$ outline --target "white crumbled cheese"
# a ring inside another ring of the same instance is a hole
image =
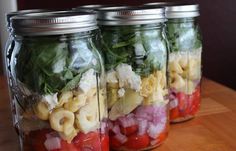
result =
[[[112,70],[111,70],[107,72],[106,77],[106,81],[109,83],[118,83],[118,80],[116,75],[116,71]]]
[[[141,77],[134,72],[132,71],[132,67],[130,65],[126,64],[122,64],[118,65],[116,69],[117,73],[117,76],[119,80],[119,87],[125,87],[133,89],[137,91],[140,91],[141,85]]]
[[[66,61],[63,59],[58,60],[53,66],[52,69],[53,69],[53,73],[59,73],[63,71],[64,69],[64,65],[65,67]]]
[[[124,88],[120,88],[118,91],[118,95],[119,97],[123,97],[125,93],[125,89]]]
[[[92,59],[92,63],[93,65],[97,65],[97,60],[96,59]]]
[[[90,69],[83,74],[81,79],[80,80],[79,86],[81,90],[85,93],[86,93],[91,89],[96,87],[97,82],[95,73],[94,69]]]
[[[57,95],[59,93],[54,93],[56,94],[48,95],[43,96],[43,97],[42,101],[48,104],[49,110],[51,110],[55,108],[58,104],[58,100]]]
[[[136,90],[136,91],[140,91],[141,87],[141,77],[133,72],[134,73],[132,77],[129,82],[130,86],[130,88]]]
[[[145,56],[146,52],[142,43],[137,43],[134,45],[135,49],[135,54],[138,56]]]
[[[123,86],[128,85],[128,83],[126,82],[130,81],[131,77],[133,74],[131,66],[126,64],[120,64],[116,67],[117,75],[117,76],[119,80],[119,86],[121,87],[125,87]]]

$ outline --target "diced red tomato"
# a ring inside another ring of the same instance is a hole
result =
[[[117,140],[114,136],[110,136],[110,144],[111,148],[115,149],[119,149],[117,148],[121,147],[122,144],[121,144],[119,140]]]
[[[177,93],[176,95],[178,102],[178,106],[179,110],[184,112],[186,108],[186,101],[187,97],[184,93],[180,92],[181,93]]]
[[[30,134],[32,149],[32,150],[37,151],[47,151],[47,150],[44,145],[44,143],[46,140],[46,134],[50,133],[52,131],[48,129],[41,129],[43,130],[32,131]]]
[[[53,151],[88,151],[86,150],[95,151],[109,151],[109,137],[106,135],[100,135],[100,133],[96,132],[90,132],[86,134],[82,133],[80,133],[75,137],[71,143],[66,142],[68,141],[62,140],[61,141],[61,147],[60,149],[50,150]],[[39,130],[31,132],[28,137],[26,138],[30,138],[32,149],[29,150],[38,151],[49,151],[45,148],[44,143],[47,138],[46,139],[46,134],[50,133],[52,131],[48,129],[42,129],[44,130]],[[27,142],[26,144],[27,146],[25,147],[28,147]],[[29,139],[28,139],[25,141],[29,140]]]
[[[171,109],[170,112],[170,120],[173,120],[179,117],[179,111],[178,107]]]
[[[101,142],[100,134],[97,132],[90,132],[86,134],[82,133],[79,133],[73,140],[73,142],[77,149],[80,149],[82,151],[86,151],[84,150],[90,149],[92,151],[102,151],[102,147],[100,146],[102,146],[100,140]]]
[[[136,133],[138,129],[138,125],[132,125],[134,126],[126,127],[127,128],[121,127],[121,131],[124,135],[128,136],[135,133],[135,131]]]
[[[136,150],[137,150],[145,148],[149,145],[150,141],[150,139],[148,135],[147,134],[141,135],[134,134],[130,136],[129,135],[127,142],[123,145],[129,149]]]
[[[191,98],[193,103],[190,111],[190,115],[191,113],[192,115],[197,114],[195,113],[199,110],[200,104],[200,98],[201,100],[200,95],[200,86],[199,86],[195,89],[197,90],[193,93],[192,98]]]
[[[102,148],[102,151],[109,151],[109,137],[106,135],[102,135],[101,143],[102,145],[101,144]]]
[[[180,110],[177,110],[177,108],[172,109],[170,112],[170,119],[173,120],[179,117],[183,117],[187,115],[195,115],[198,110],[199,110],[200,104],[200,86],[198,86],[195,91],[192,95],[187,95],[181,92],[176,94],[176,96],[178,100],[178,109]]]
[[[186,98],[186,102],[187,106],[185,111],[184,114],[180,115],[182,116],[185,116],[190,114],[193,104],[193,100],[192,97],[193,99],[192,95],[187,95]]]
[[[73,143],[69,143],[66,141],[62,140],[61,143],[61,148],[60,149],[50,150],[53,151],[80,151],[80,149],[77,149]]]

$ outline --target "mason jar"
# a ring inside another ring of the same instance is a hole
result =
[[[106,85],[105,76],[102,58],[94,44],[94,41],[98,35],[98,28],[96,22],[96,15],[91,13],[67,12],[51,12],[49,13],[36,13],[16,16],[12,18],[12,24],[14,36],[15,46],[11,55],[10,69],[13,82],[13,86],[11,90],[14,96],[13,102],[17,104],[17,121],[15,125],[19,135],[22,151],[54,151],[58,150],[73,151],[109,151],[109,140],[106,128],[107,111],[106,106]]]
[[[12,79],[10,79],[10,63],[11,55],[15,45],[14,37],[13,36],[11,24],[11,20],[10,19],[15,16],[20,15],[32,13],[36,13],[48,11],[49,10],[37,9],[33,9],[31,10],[22,10],[14,12],[11,12],[6,15],[7,26],[7,30],[9,35],[5,46],[5,53],[4,55],[6,67],[5,66],[7,73],[6,71],[8,86],[9,84],[9,89],[13,86],[12,83]],[[16,104],[11,102],[11,106],[12,112],[15,112],[16,107],[14,105]],[[13,114],[13,123],[15,123],[15,117]],[[9,95],[11,99],[13,97],[11,93],[10,95]],[[9,92],[10,94],[10,89]]]
[[[199,109],[200,105],[200,92],[201,70],[201,61],[202,45],[201,36],[198,25],[197,18],[199,15],[199,5],[178,5],[174,6],[166,6],[166,15],[168,19],[167,26],[167,35],[169,42],[170,46],[169,63],[168,71],[170,76],[169,80],[170,88],[169,86],[170,94],[170,121],[174,123],[179,122],[185,121],[193,118],[196,114]]]
[[[107,86],[108,107],[110,147],[114,150],[131,151],[146,150],[154,148],[160,145],[166,139],[168,131],[168,95],[166,72],[167,66],[167,47],[164,24],[165,20],[164,13],[164,9],[123,8],[118,7],[116,8],[112,7],[98,9],[98,23],[101,29],[102,37],[103,55],[105,59],[105,63]]]

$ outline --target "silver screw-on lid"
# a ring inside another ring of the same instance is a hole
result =
[[[101,25],[109,25],[113,26],[126,25],[131,25],[148,24],[164,22],[165,20],[165,12],[164,8],[150,8],[130,7],[106,7],[104,8],[98,9],[98,24]]]
[[[34,9],[30,10],[22,10],[8,13],[6,16],[7,22],[7,26],[9,29],[10,25],[10,21],[11,17],[13,17],[19,15],[27,14],[32,13],[36,13],[49,11],[50,10],[40,9]]]
[[[85,12],[67,11],[56,11],[58,12],[37,13],[36,13],[21,15],[16,16],[11,19],[12,21],[13,32],[18,35],[52,35],[67,34],[86,31],[94,30],[94,29],[98,28],[97,25],[96,18],[97,20],[96,14],[92,13]]]
[[[167,6],[166,9],[166,16],[168,19],[177,18],[183,18],[196,17],[200,15],[199,10],[199,6],[198,4],[194,4],[192,5],[179,5]]]

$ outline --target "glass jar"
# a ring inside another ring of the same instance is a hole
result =
[[[202,44],[199,29],[197,22],[197,18],[199,15],[199,9],[198,5],[181,5],[177,6],[170,6],[166,7],[166,15],[168,19],[167,26],[167,35],[169,42],[170,46],[169,63],[169,67],[168,69],[170,77],[169,79],[170,87],[170,121],[174,123],[179,122],[185,121],[193,118],[199,109],[200,105],[200,92],[201,70],[201,62]]]
[[[53,151],[57,150],[76,151],[109,151],[109,140],[106,128],[107,111],[106,104],[106,89],[105,76],[103,62],[99,53],[93,42],[98,35],[96,20],[96,15],[89,13],[67,12],[51,12],[49,13],[36,13],[17,16],[12,19],[12,24],[14,35],[15,46],[11,58],[11,74],[13,82],[12,92],[15,98],[17,119],[15,126],[18,131],[20,139],[22,151]]]
[[[15,46],[14,36],[13,36],[11,24],[11,18],[15,16],[20,15],[32,13],[36,13],[48,11],[49,10],[37,9],[33,9],[31,10],[22,10],[14,12],[11,12],[6,15],[7,21],[7,28],[9,35],[8,39],[5,46],[5,53],[6,53],[4,57],[5,59],[6,64],[7,78],[9,88],[9,90],[11,86],[12,88],[12,79],[9,77],[13,77],[9,75],[11,74],[10,64],[10,61],[12,52]],[[16,108],[14,105],[16,104],[12,102],[11,103],[11,108],[13,113],[15,112]],[[16,120],[17,121],[15,118],[15,113],[13,116],[13,122],[14,124]],[[10,93],[10,89],[9,91],[10,95],[10,99],[14,96]],[[13,98],[12,100],[14,100]]]
[[[100,25],[102,36],[103,54],[105,59],[105,63],[107,82],[108,106],[110,147],[114,150],[131,151],[146,150],[154,148],[160,145],[166,139],[168,132],[168,93],[166,76],[167,50],[164,23],[165,22],[163,9],[119,8],[111,8],[103,8],[98,11],[98,24]]]

